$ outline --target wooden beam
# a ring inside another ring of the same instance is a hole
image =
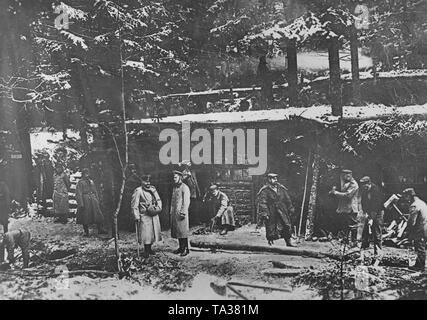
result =
[[[321,259],[325,258],[329,258],[339,260],[340,258],[338,255],[330,253],[325,253],[313,250],[297,248],[293,247],[284,247],[272,246],[260,245],[245,243],[237,243],[221,241],[209,241],[192,239],[190,243],[192,247],[203,248],[217,249],[230,250],[240,251],[261,252],[265,252],[276,253],[285,255],[298,256],[304,256]]]
[[[295,40],[290,40],[287,44],[287,60],[288,64],[287,69],[288,73],[287,76],[289,92],[289,106],[294,108],[297,104],[298,94],[298,83],[297,60],[297,48]]]
[[[330,83],[329,93],[329,97],[332,107],[332,115],[342,117],[343,113],[342,103],[341,80],[340,66],[339,53],[339,42],[338,38],[334,37],[329,40],[329,46],[328,51],[329,55]]]
[[[306,225],[305,238],[306,240],[310,240],[313,236],[314,232],[314,225],[316,206],[317,194],[317,190],[319,181],[320,161],[320,157],[318,151],[319,146],[316,146],[316,150],[314,151],[312,177],[312,183],[310,193]]]
[[[352,81],[352,88],[353,102],[357,105],[361,105],[361,91],[359,71],[359,62],[358,47],[359,49],[358,40],[358,34],[356,28],[352,27],[350,30],[350,45],[351,59]]]

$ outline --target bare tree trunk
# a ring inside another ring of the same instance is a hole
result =
[[[353,101],[356,105],[360,105],[361,101],[361,89],[360,85],[359,66],[358,43],[358,36],[356,28],[353,26],[350,31],[350,41],[351,61],[352,77]]]
[[[331,38],[329,41],[329,58],[330,80],[330,100],[332,107],[332,115],[342,117],[343,113],[342,106],[341,82],[340,71],[339,48],[339,40],[336,38]]]
[[[295,40],[290,40],[287,44],[287,51],[288,69],[288,73],[287,77],[288,81],[289,97],[289,107],[295,107],[297,103],[298,93],[298,85],[297,62],[297,49]]]
[[[316,206],[317,194],[320,166],[320,156],[317,148],[314,152],[313,165],[312,186],[311,184],[310,196],[309,200],[307,217],[306,224],[305,239],[308,240],[312,238],[314,233],[314,228],[315,212]]]
[[[80,105],[80,119],[79,132],[81,143],[82,150],[87,153],[89,150],[88,138],[87,134],[86,121],[85,117],[88,113],[86,103],[87,105],[87,99],[85,99],[82,93],[81,87],[81,83],[79,80],[78,70],[76,64],[79,62],[71,62],[73,59],[69,59],[71,67],[70,73],[72,85],[73,92],[78,101]]]
[[[6,27],[4,39],[4,44],[9,47],[9,58],[11,69],[11,75],[18,76],[27,77],[30,70],[30,66],[32,51],[27,41],[18,41],[20,33],[24,34],[28,36],[30,33],[26,26],[19,25],[19,21],[26,21],[26,16],[21,11],[15,19],[10,19],[10,14],[6,13],[4,18]],[[22,154],[24,175],[26,181],[22,184],[22,188],[19,201],[25,209],[27,199],[31,197],[33,181],[32,178],[32,159],[30,133],[30,118],[25,103],[11,102],[15,109],[14,111],[16,128],[18,135],[19,146]]]
[[[121,82],[121,100],[123,123],[123,131],[125,139],[125,159],[124,164],[121,160],[122,180],[119,197],[118,203],[113,216],[114,231],[114,235],[115,249],[118,267],[119,271],[122,271],[120,252],[118,242],[118,216],[122,203],[124,192],[126,180],[126,172],[129,160],[128,155],[129,144],[128,137],[126,119],[125,94],[123,60],[122,43],[119,29],[119,46],[120,60]],[[118,147],[116,143],[116,148],[119,153]],[[120,152],[118,156],[120,160]]]
[[[300,214],[300,218],[298,232],[298,237],[302,236],[301,235],[301,231],[302,227],[303,216],[306,199],[307,190],[308,184],[308,178],[310,166],[311,158],[311,150],[309,150],[309,155],[308,155],[306,172],[304,188],[303,200],[302,201]]]

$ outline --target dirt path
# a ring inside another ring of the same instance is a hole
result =
[[[271,253],[255,253],[192,248],[191,254],[183,258],[173,254],[177,246],[176,240],[170,238],[168,232],[163,232],[164,240],[152,247],[158,254],[135,266],[136,247],[133,233],[120,232],[119,246],[124,257],[128,258],[129,264],[128,269],[136,268],[130,277],[119,279],[118,275],[109,276],[95,275],[88,273],[72,275],[62,279],[52,273],[55,268],[65,268],[71,272],[78,270],[92,270],[115,271],[114,243],[106,238],[98,236],[96,230],[91,230],[91,237],[87,238],[82,237],[82,228],[71,221],[65,225],[54,223],[51,218],[29,217],[11,221],[11,229],[26,228],[31,232],[33,249],[30,270],[32,274],[36,273],[45,275],[36,278],[27,276],[14,276],[0,273],[0,298],[5,299],[190,299],[240,299],[244,296],[249,299],[320,299],[318,292],[306,285],[292,286],[293,277],[281,277],[266,275],[262,272],[273,267],[272,261],[277,261],[291,268],[301,268],[305,270],[321,270],[328,267],[332,262],[328,259],[320,259],[297,256],[282,255]],[[256,231],[254,226],[245,226],[225,236],[215,234],[197,235],[192,238],[240,242],[268,246],[265,240],[264,230]],[[239,290],[239,295],[225,285],[230,281],[283,288],[290,290],[285,292],[239,287],[233,287]],[[325,252],[336,250],[333,243],[300,243],[298,247]],[[59,260],[50,260],[53,256],[48,254],[53,252],[62,253],[64,257],[56,255]],[[277,241],[274,246],[285,246],[281,241]]]

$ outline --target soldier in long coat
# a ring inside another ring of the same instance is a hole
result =
[[[410,205],[409,209],[408,230],[408,239],[414,242],[415,250],[417,254],[417,259],[415,265],[410,268],[419,271],[427,272],[426,259],[426,252],[427,230],[427,204],[416,196],[415,190],[413,188],[409,188],[402,191],[403,199]]]
[[[9,189],[7,185],[4,181],[0,181],[0,223],[4,228],[4,232],[7,233],[8,231],[8,225],[10,210],[10,205],[11,201],[10,197],[10,193]]]
[[[66,174],[62,165],[58,164],[55,169],[54,182],[53,205],[54,215],[57,219],[57,221],[63,223],[67,223],[67,220],[69,212],[69,199],[68,192],[70,188],[70,181],[68,175]]]
[[[102,224],[104,220],[102,212],[100,208],[98,194],[94,182],[90,179],[89,174],[89,169],[86,168],[82,170],[82,179],[77,183],[76,190],[76,198],[78,206],[76,223],[83,225],[85,237],[89,236],[89,225],[96,224],[98,228],[98,234],[106,234],[106,231],[102,228]]]
[[[135,226],[133,223],[133,210],[131,206],[132,197],[136,189],[141,186],[141,178],[138,172],[135,164],[129,164],[129,174],[126,179],[125,186],[122,203],[119,214],[119,227],[123,227],[132,232]]]
[[[150,184],[150,175],[144,175],[141,179],[141,187],[136,188],[132,196],[131,205],[135,221],[137,226],[136,228],[138,236],[138,242],[144,244],[144,258],[148,258],[149,254],[154,255],[155,253],[151,247],[154,242],[162,240],[161,233],[161,228],[159,215],[162,210],[162,202],[155,187]]]
[[[347,169],[343,169],[340,176],[341,184],[340,191],[337,191],[335,185],[329,193],[338,199],[338,207],[336,211],[341,219],[344,231],[349,236],[353,246],[357,245],[357,234],[359,223],[359,216],[361,209],[361,199],[359,189],[359,185],[353,177],[352,171]],[[349,241],[346,235],[346,237],[345,241]]]
[[[38,205],[42,204],[42,208],[41,212],[44,213],[46,210],[46,200],[51,198],[53,194],[53,181],[54,169],[48,155],[43,153],[39,153],[36,159],[36,165],[34,169],[34,180],[36,188],[37,199]]]
[[[228,231],[233,231],[235,228],[235,222],[233,208],[232,206],[229,206],[229,198],[224,192],[220,191],[217,184],[212,184],[209,188],[209,190],[204,197],[204,201],[207,206],[207,210],[209,211],[209,216],[213,216],[214,222],[219,221],[221,225],[221,229],[220,235],[224,235],[228,233]]]
[[[173,179],[174,185],[172,195],[170,212],[171,226],[171,234],[172,238],[178,239],[179,243],[179,248],[173,253],[185,256],[189,254],[188,238],[190,234],[189,223],[190,190],[187,185],[183,183],[182,178],[182,172],[178,171],[173,171]]]
[[[384,215],[384,197],[378,186],[371,182],[371,177],[365,176],[360,180],[361,190],[361,203],[363,212],[366,217],[363,222],[362,244],[361,249],[365,249],[369,248],[369,228],[371,227],[374,246],[374,254],[380,254],[382,247],[382,234]]]
[[[291,215],[293,214],[294,210],[291,200],[287,192],[287,188],[278,183],[278,175],[274,173],[270,173],[267,175],[268,183],[261,188],[258,194],[258,211],[260,220],[264,222],[266,229],[266,234],[267,240],[270,245],[274,243],[273,241],[283,238],[288,246],[295,246],[291,240],[292,233],[291,220]]]
[[[190,191],[190,204],[189,211],[190,225],[195,225],[200,222],[201,194],[197,179],[195,172],[191,170],[191,161],[183,161],[180,165],[183,169],[182,174],[183,172],[183,182],[189,187]]]

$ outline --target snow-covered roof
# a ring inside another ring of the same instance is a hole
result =
[[[34,130],[34,131],[30,133],[31,146],[33,154],[37,151],[44,150],[52,150],[56,148],[59,142],[63,141],[63,133],[58,131],[52,131],[44,130],[39,128]],[[69,129],[67,132],[68,137],[79,139],[79,133]]]
[[[295,108],[234,112],[227,112],[200,114],[191,114],[166,117],[159,120],[160,124],[180,124],[186,122],[195,123],[218,124],[246,123],[255,122],[271,122],[289,120],[295,117],[326,124],[335,122],[340,118],[331,115],[331,106],[322,105],[305,108]],[[347,106],[343,107],[343,120],[367,120],[395,115],[420,116],[427,116],[427,104],[423,105],[419,105],[400,107],[389,107],[382,105],[373,105],[354,107],[356,106]],[[130,120],[126,123],[133,124],[153,124],[158,120],[148,119],[140,119],[138,120]]]
[[[427,69],[415,69],[413,70],[401,70],[386,72],[378,72],[377,79],[403,79],[420,78],[427,77]],[[192,92],[171,94],[160,97],[163,98],[188,97],[200,96],[213,95],[220,95],[225,94],[230,92],[230,89],[217,89],[215,90],[198,91]],[[233,88],[232,91],[234,93],[249,93],[252,91],[260,91],[261,87],[257,86],[255,87],[237,88]],[[359,73],[360,80],[373,79],[372,73],[364,71]],[[305,80],[308,83],[312,83],[329,80],[329,76],[322,76],[318,77],[311,81]],[[342,74],[341,77],[342,80],[351,80],[352,78],[351,72],[347,74]],[[279,85],[274,85],[273,88],[280,88],[287,87],[287,83]],[[365,60],[364,65],[368,66],[370,62]],[[360,54],[359,53],[359,57],[363,57],[363,59],[368,59]],[[344,55],[346,53],[341,51],[340,55]],[[319,60],[315,60],[318,65],[320,64]],[[307,56],[308,60],[312,58],[312,56]]]
[[[289,24],[286,22],[281,22],[271,27],[256,34],[248,36],[247,40],[251,41],[259,38],[262,39],[271,38],[276,40],[285,39],[292,39],[302,43],[314,35],[324,31],[324,27],[317,16],[312,13],[306,14],[308,15],[297,18],[293,23]]]
[[[400,79],[404,78],[408,79],[412,78],[427,77],[427,69],[415,69],[411,70],[395,70],[387,72],[377,72],[377,79]],[[370,72],[360,72],[359,76],[361,80],[369,79],[373,79],[373,74]],[[329,76],[321,76],[311,81],[313,82],[329,80]],[[351,72],[350,74],[345,74],[341,76],[341,80],[351,80],[352,78]]]

